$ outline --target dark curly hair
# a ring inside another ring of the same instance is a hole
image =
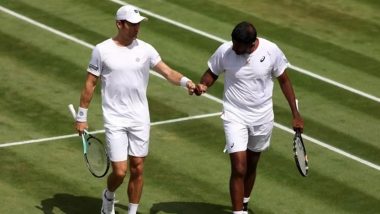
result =
[[[236,25],[231,34],[232,40],[233,40],[240,43],[247,44],[251,44],[256,40],[257,34],[256,28],[250,23],[246,21],[244,21]]]

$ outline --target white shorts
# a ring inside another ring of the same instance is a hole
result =
[[[144,157],[148,155],[149,139],[150,125],[146,125],[130,127],[111,126],[107,125],[105,128],[105,132],[106,142],[110,160],[114,162],[124,161],[128,159],[128,156],[140,157]]]
[[[233,153],[242,151],[246,151],[248,149],[255,152],[261,152],[268,148],[270,144],[270,140],[274,123],[273,121],[261,125],[253,126],[249,126],[242,124],[228,121],[224,121],[224,129],[226,138],[226,142],[225,149],[228,153]]]

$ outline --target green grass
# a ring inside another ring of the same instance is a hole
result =
[[[291,63],[379,97],[379,79],[380,51],[378,34],[380,25],[378,11],[380,4],[376,1],[337,0],[333,1],[277,1],[255,2],[243,0],[231,1],[200,0],[164,1],[154,0],[146,1],[130,0],[136,5],[226,39],[235,24],[242,20],[249,20],[255,23],[261,36],[276,42],[286,54]],[[90,49],[31,25],[0,11],[0,63],[2,67],[0,78],[0,143],[4,143],[69,134],[73,133],[72,119],[66,107],[70,103],[78,104],[87,64],[91,53]],[[144,192],[139,209],[139,213],[231,213],[228,188],[229,164],[228,156],[222,153],[224,145],[224,135],[220,118],[216,117],[152,126],[150,152],[146,160]],[[380,211],[380,193],[379,171],[307,141],[311,170],[309,178],[300,177],[295,167],[291,151],[292,135],[275,127],[270,150],[264,153],[260,162],[257,182],[252,196],[251,213],[376,213]],[[98,213],[101,204],[100,194],[105,184],[105,179],[94,179],[86,169],[81,154],[81,142],[76,138],[0,148],[0,188],[2,192],[2,203],[0,213]],[[380,104],[293,71],[289,70],[305,121],[305,134],[379,165]],[[118,5],[109,1],[72,0],[56,1],[30,0],[0,0],[1,5],[92,44],[113,36],[115,32],[113,17]],[[197,81],[206,68],[208,59],[220,43],[149,17],[149,21],[143,23],[140,38],[152,44],[169,65]],[[152,122],[160,121],[221,111],[221,105],[204,97],[190,97],[185,91],[151,75],[148,94]],[[277,122],[290,127],[291,114],[285,100],[276,82],[274,93],[274,108]],[[100,92],[98,87],[90,108],[89,124],[91,130],[102,129]],[[126,181],[117,192],[117,213],[127,212]],[[221,98],[223,87],[223,77],[209,90],[212,95]]]

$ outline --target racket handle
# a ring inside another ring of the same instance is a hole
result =
[[[68,106],[69,110],[71,113],[74,120],[76,119],[76,114],[73,104],[69,104]]]
[[[299,103],[297,98],[296,100],[295,98],[296,108],[298,112],[299,110],[299,104],[297,103]],[[298,128],[295,130],[298,135],[302,134],[301,133],[301,130]]]

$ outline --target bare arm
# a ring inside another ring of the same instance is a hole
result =
[[[175,85],[181,85],[181,81],[183,81],[183,79],[181,79],[185,76],[183,75],[177,71],[174,70],[167,65],[162,61],[160,61],[153,69],[157,72],[161,74],[163,76],[170,82]],[[190,94],[192,94],[194,90],[195,86],[195,85],[191,80],[187,80],[185,84],[182,86],[186,86]]]
[[[292,112],[293,120],[292,124],[294,130],[299,129],[303,132],[304,123],[302,118],[296,106],[296,104],[295,99],[296,99],[294,91],[290,80],[288,76],[286,71],[285,71],[276,79],[278,79],[281,89],[284,95],[287,100],[289,105]]]
[[[80,102],[80,107],[85,109],[89,109],[88,108],[92,99],[93,94],[96,86],[97,84],[98,77],[90,73],[87,73],[87,75],[84,87],[81,93]],[[87,121],[83,122],[76,121],[76,129],[80,134],[83,133],[83,130],[88,128],[88,126]]]
[[[195,92],[195,94],[199,96],[200,95],[206,92],[209,87],[211,87],[218,78],[218,76],[213,73],[212,72],[209,67],[205,72],[201,78],[201,80],[199,84],[197,84],[197,86],[194,92]]]
[[[98,77],[90,73],[87,73],[86,82],[85,80],[85,85],[81,93],[80,102],[80,107],[84,108],[88,108],[92,99],[93,94],[96,86],[97,84]]]

